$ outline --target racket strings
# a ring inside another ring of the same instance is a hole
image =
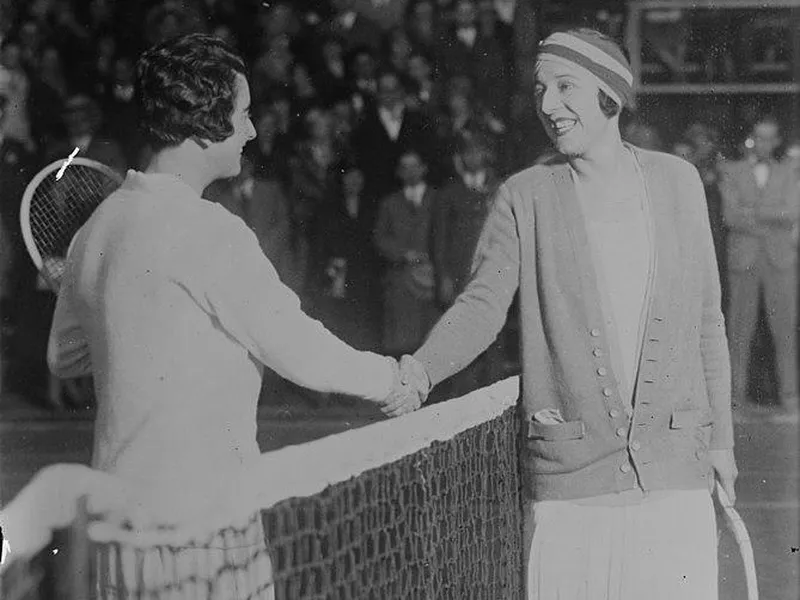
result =
[[[118,186],[119,182],[97,169],[81,165],[70,165],[58,179],[54,171],[46,177],[37,187],[31,200],[30,209],[30,223],[32,236],[42,259],[42,274],[53,281],[59,281],[63,271],[63,261],[73,237],[78,230],[88,219],[97,206]]]

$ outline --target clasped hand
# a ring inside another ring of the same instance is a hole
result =
[[[426,400],[431,387],[427,373],[423,365],[411,356],[404,354],[399,363],[394,363],[394,378],[391,391],[381,405],[381,411],[388,416],[393,417],[412,412],[420,407]]]

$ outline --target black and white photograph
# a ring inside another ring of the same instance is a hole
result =
[[[800,600],[800,260],[800,0],[0,0],[0,600]]]

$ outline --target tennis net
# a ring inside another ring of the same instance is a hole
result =
[[[434,405],[404,416],[262,455],[224,507],[210,518],[179,529],[127,530],[105,521],[93,522],[85,529],[89,551],[81,598],[145,598],[155,600],[225,598],[236,582],[249,592],[241,598],[314,599],[513,599],[522,598],[522,520],[518,466],[518,378],[512,378],[458,399]],[[208,557],[231,540],[247,540],[254,525],[263,527],[267,546],[245,543]],[[35,600],[44,597],[19,585],[27,571],[19,562],[3,573],[12,574],[23,593],[9,600]],[[30,561],[29,577],[41,577],[41,564]]]

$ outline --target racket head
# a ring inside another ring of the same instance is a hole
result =
[[[40,170],[27,185],[21,201],[20,222],[23,239],[28,253],[37,269],[49,287],[57,293],[64,268],[64,260],[71,241],[99,204],[122,184],[122,175],[96,160],[80,157],[56,160]]]

